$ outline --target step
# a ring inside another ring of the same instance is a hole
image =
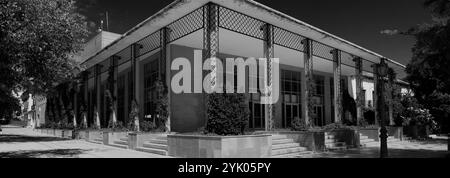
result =
[[[327,147],[326,150],[331,151],[340,151],[347,150],[347,146],[336,146],[334,147]]]
[[[325,144],[326,148],[330,148],[339,147],[345,146],[346,148],[346,144],[343,142],[333,142],[335,143],[331,143]]]
[[[163,139],[160,138],[156,139],[150,139],[148,142],[155,144],[160,144],[167,145],[167,139]]]
[[[272,154],[273,156],[287,154],[295,153],[305,151],[307,151],[307,149],[303,147],[293,147],[295,148],[290,148],[282,149],[272,150]]]
[[[278,140],[283,139],[287,139],[287,136],[285,135],[272,135],[272,140]]]
[[[128,146],[128,141],[119,140],[115,140],[114,143],[115,144],[124,145]]]
[[[164,150],[157,149],[147,148],[141,147],[136,148],[137,151],[140,151],[150,153],[161,155],[166,156],[168,155],[168,152]]]
[[[120,138],[121,141],[128,141],[128,137],[124,137],[126,138]]]
[[[166,151],[168,150],[168,146],[165,144],[156,144],[148,142],[147,142],[143,144],[143,147],[146,148],[158,149],[162,150],[166,150]]]
[[[360,140],[367,139],[369,139],[369,137],[367,136],[360,135]]]
[[[363,144],[367,143],[376,142],[375,140],[371,139],[363,139],[365,140],[360,140],[360,143],[362,144],[365,143]]]
[[[334,139],[336,137],[333,135],[325,135],[325,139]]]
[[[334,139],[325,139],[325,144],[330,144],[338,142]]]
[[[283,144],[291,143],[294,142],[293,139],[278,139],[276,140],[272,140],[272,145]]]
[[[272,145],[272,150],[282,149],[291,148],[298,147],[301,145],[298,143],[287,143],[285,144],[280,144]]]
[[[128,149],[128,145],[119,144],[113,143],[114,144],[110,144],[110,146],[114,146],[115,147],[124,149]]]
[[[313,153],[312,151],[303,151],[299,152],[293,153],[278,155],[274,156],[271,157],[274,158],[295,158],[306,155],[310,154],[314,154]]]

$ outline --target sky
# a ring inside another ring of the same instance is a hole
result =
[[[406,30],[419,24],[431,22],[431,17],[427,10],[422,6],[423,0],[282,0],[255,0],[261,3],[330,33],[404,64],[406,64],[410,61],[412,54],[411,49],[415,43],[414,38],[409,36],[397,35],[389,35],[381,34],[381,30],[391,29]],[[109,21],[109,31],[122,34],[171,3],[171,0],[78,0],[77,5],[84,10],[80,12],[87,17],[91,22],[91,26],[97,28],[100,21],[104,16],[105,12],[108,11]]]

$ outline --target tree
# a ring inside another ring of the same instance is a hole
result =
[[[450,17],[450,1],[446,0],[426,0],[424,4],[430,11],[433,17],[433,23],[429,24],[425,24],[412,28],[403,34],[415,36],[416,42],[413,48],[413,57],[410,63],[407,67],[407,72],[408,74],[407,81],[410,82],[412,88],[417,99],[425,108],[429,109],[431,113],[442,127],[443,131],[447,132],[449,131],[448,124],[450,116],[450,70],[447,69],[450,65],[450,29],[449,25]]]
[[[76,53],[81,49],[81,45],[88,34],[84,17],[76,12],[76,8],[73,1],[61,0],[0,0],[0,92],[4,95],[9,95],[12,91],[36,94],[42,94],[48,92],[57,84],[67,80],[73,76],[72,70],[78,68],[77,62],[71,60],[71,56]],[[2,102],[10,102],[14,103],[14,100],[2,100]],[[1,111],[9,108],[0,107]]]
[[[412,36],[417,40],[412,50],[413,54],[412,59],[408,65],[406,71],[408,75],[406,79],[410,84],[411,88],[414,92],[414,96],[422,106],[428,109],[441,127],[441,132],[446,133],[450,131],[449,127],[450,109],[450,70],[447,69],[450,65],[450,29],[449,25],[450,19],[450,0],[425,0],[424,7],[428,9],[432,16],[432,23],[428,24],[421,24],[406,31],[392,30],[386,30],[381,32],[387,34],[399,34]]]

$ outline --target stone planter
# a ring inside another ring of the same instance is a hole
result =
[[[87,139],[88,138],[87,140],[90,141],[95,141],[95,139],[100,138],[104,137],[103,136],[103,132],[101,131],[86,131],[88,132],[87,137],[88,135]]]
[[[358,130],[360,131],[359,132],[364,135],[367,136],[368,136],[369,139],[372,139],[376,141],[380,141],[379,133],[379,129],[377,128],[362,128]]]
[[[73,131],[71,130],[63,130],[62,134],[62,138],[74,139],[72,138],[74,138],[73,135]]]
[[[56,137],[63,138],[63,134],[64,130],[56,129],[54,131],[54,136]]]
[[[353,148],[357,148],[360,147],[360,138],[359,131],[346,129],[343,129],[339,130],[335,130],[327,132],[325,132],[329,135],[333,135],[335,140],[335,141],[344,143],[349,147]]]
[[[79,139],[88,141],[88,139],[89,131],[83,130],[78,130],[77,132],[76,130],[75,139]]]
[[[271,156],[271,146],[272,144],[271,135],[259,135],[237,136],[206,136],[184,135],[168,135],[168,152],[169,156],[185,158],[266,158]]]
[[[118,132],[104,131],[103,134],[103,144],[108,145],[112,144],[115,140],[119,140],[119,139],[127,136],[129,134],[126,132]]]
[[[403,127],[388,127],[388,135],[393,137],[397,139],[404,140],[403,137]]]
[[[131,149],[136,150],[137,147],[143,147],[143,145],[145,142],[159,137],[165,136],[168,134],[158,133],[138,133],[130,132],[132,133],[128,133],[128,148]]]

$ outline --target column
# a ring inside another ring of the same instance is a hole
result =
[[[168,116],[167,116],[165,125],[166,129],[166,132],[169,133],[171,132],[170,115],[171,117],[170,106],[171,105],[170,98],[170,69],[170,62],[171,64],[169,57],[170,54],[168,48],[168,42],[171,29],[165,27],[161,29],[160,34],[161,32],[160,38],[161,50],[160,54],[159,71],[159,80],[163,82],[166,86],[165,86],[167,89],[166,93],[168,102],[167,107]]]
[[[395,125],[393,109],[393,103],[394,87],[394,82],[396,77],[394,71],[393,73],[392,69],[389,69],[388,75],[387,78],[388,76],[387,98],[388,106],[389,120],[389,124],[390,126],[394,126]]]
[[[378,103],[378,90],[379,92],[378,86],[379,80],[378,82],[379,77],[378,72],[378,65],[376,64],[372,66],[373,68],[373,81],[374,85],[373,100],[373,104],[375,116],[374,115],[375,121],[375,125],[379,125],[378,121],[379,121]]]
[[[117,123],[117,79],[118,75],[117,66],[117,61],[118,61],[120,57],[115,55],[113,55],[110,59],[110,71],[109,76],[111,80],[109,82],[109,90],[110,90],[112,106],[111,111],[111,118],[113,123],[113,127],[115,127]]]
[[[314,123],[312,116],[313,110],[312,101],[314,88],[313,69],[313,49],[312,42],[310,39],[306,39],[303,41],[304,49],[304,70],[305,80],[303,80],[303,82],[302,87],[303,85],[305,89],[304,96],[305,118],[305,124],[308,126],[312,126]]]
[[[358,126],[360,122],[362,120],[364,120],[363,111],[364,104],[363,97],[364,99],[364,94],[362,91],[362,60],[360,57],[356,57],[353,61],[355,62],[355,71],[356,89],[356,97],[357,115],[357,122]]]
[[[77,118],[79,109],[78,94],[80,87],[80,83],[79,79],[76,79],[74,83],[73,101],[73,117],[72,115],[73,119],[73,123],[74,127],[77,127]]]
[[[341,123],[342,115],[342,106],[341,77],[341,63],[340,54],[339,50],[335,49],[332,51],[333,57],[333,64],[334,84],[334,113],[335,123]]]
[[[273,26],[269,24],[265,24],[263,28],[265,38],[263,53],[264,51],[264,56],[267,60],[267,86],[272,86],[272,77],[273,73],[272,68],[272,60],[274,57],[274,39]],[[272,131],[274,128],[274,117],[273,104],[265,104],[265,130],[268,131]],[[269,103],[272,98],[272,88],[268,88],[268,92],[266,96],[267,101],[265,103]],[[278,92],[280,91],[276,91],[274,92]]]
[[[218,10],[218,6],[214,4],[210,3],[205,6],[204,12],[204,21],[203,44],[204,56],[203,54],[204,59],[212,58],[217,57],[219,50],[219,33],[218,16],[219,18]],[[212,73],[211,86],[215,86],[215,81],[216,79],[214,73],[216,72],[210,72]],[[205,110],[208,106],[205,104],[207,103],[206,99],[206,95],[203,95],[204,105]],[[211,63],[211,68],[212,66],[213,71],[215,71],[215,62],[214,59]],[[204,112],[204,118],[208,119],[207,112]]]
[[[139,49],[143,47],[143,46],[138,44],[134,44],[133,46],[132,44],[132,50],[131,69],[132,74],[133,88],[131,92],[133,92],[133,101],[131,101],[131,109],[130,114],[133,115],[134,121],[134,131],[138,131],[140,130],[139,126],[140,108],[139,103],[140,105],[140,98],[139,93],[140,95],[139,88],[139,69],[137,56]]]
[[[101,79],[100,74],[101,66],[98,64],[96,64],[95,67],[95,83],[96,101],[94,107],[94,118],[95,128],[96,126],[99,130],[101,128],[100,119],[100,115],[101,107],[100,109],[101,103],[101,99],[102,97],[100,96],[101,90],[100,83],[101,85]]]

